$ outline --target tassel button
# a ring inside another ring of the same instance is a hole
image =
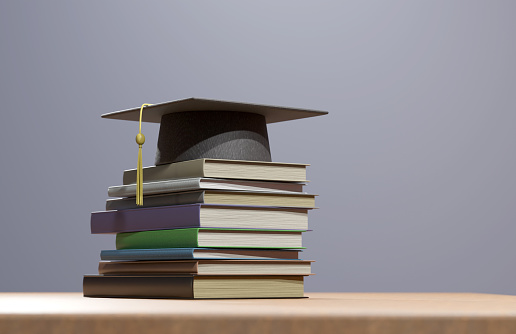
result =
[[[143,145],[145,142],[145,137],[142,133],[138,133],[136,136],[136,143],[139,145]]]

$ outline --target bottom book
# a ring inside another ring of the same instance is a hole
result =
[[[175,298],[194,299],[225,298],[304,298],[303,276],[206,276],[188,275],[166,276],[119,276],[85,275],[83,282],[83,292],[85,297],[114,297],[137,298]]]

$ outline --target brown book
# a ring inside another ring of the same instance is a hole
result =
[[[139,275],[186,274],[209,275],[311,275],[311,261],[295,260],[177,260],[175,261],[100,261],[98,269],[99,274],[110,275]]]
[[[149,298],[183,298],[187,299],[208,298],[299,298],[304,297],[303,276],[208,276],[188,275],[166,276],[119,276],[85,275],[83,281],[83,292],[85,297],[102,297]]]

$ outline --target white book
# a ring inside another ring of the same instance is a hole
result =
[[[152,182],[147,182],[143,183],[143,194],[147,195],[200,190],[221,190],[257,192],[296,194],[303,194],[302,189],[304,183],[296,183],[278,182],[231,180],[208,178],[185,178],[181,179],[175,179]],[[108,195],[111,197],[134,197],[136,194],[136,184],[128,184],[126,185],[112,186],[108,188]]]

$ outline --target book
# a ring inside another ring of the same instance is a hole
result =
[[[110,199],[106,200],[106,210],[122,210],[146,207],[168,206],[200,203],[211,204],[223,204],[236,205],[259,206],[289,207],[310,208],[315,208],[315,195],[305,194],[277,193],[230,191],[222,191],[203,190],[195,191],[144,196],[143,206],[137,206],[134,197],[130,198]]]
[[[303,276],[201,276],[197,275],[155,276],[118,276],[96,275],[85,275],[83,281],[83,292],[85,297],[117,297],[140,298],[183,298],[187,299],[210,298],[299,298],[304,296],[303,285]]]
[[[306,177],[306,168],[309,164],[302,164],[270,162],[220,159],[197,159],[193,160],[185,161],[143,168],[143,181],[150,182],[182,178],[206,177],[211,178],[255,180],[291,182],[307,182]],[[123,171],[123,184],[126,185],[136,183],[136,169]]]
[[[100,261],[98,269],[99,274],[108,275],[141,275],[176,274],[219,275],[311,275],[311,261],[295,260],[182,260],[176,260],[174,261]]]
[[[143,195],[149,195],[189,191],[206,189],[217,190],[249,191],[258,192],[298,193],[302,193],[302,188],[304,184],[300,183],[276,182],[236,180],[227,180],[208,178],[183,178],[150,182],[146,180],[143,184]],[[113,197],[136,197],[136,184],[127,184],[108,187],[108,196]]]
[[[148,249],[161,248],[260,248],[297,249],[302,248],[301,231],[269,230],[239,229],[216,229],[194,228],[183,229],[163,230],[119,233],[116,236],[116,249],[140,249],[144,248]]]
[[[157,260],[177,260],[200,259],[253,259],[257,260],[266,259],[299,259],[299,254],[300,250],[283,250],[261,249],[224,249],[202,248],[163,248],[159,249],[134,249],[112,250],[102,250],[100,256],[101,260],[139,261],[144,260],[150,261]]]
[[[264,207],[223,206],[200,204],[191,204],[189,205],[171,206],[113,211],[92,212],[91,217],[91,233],[95,234],[104,233],[113,233],[170,229],[200,227],[221,228],[237,228],[304,230],[308,230],[308,209]]]

